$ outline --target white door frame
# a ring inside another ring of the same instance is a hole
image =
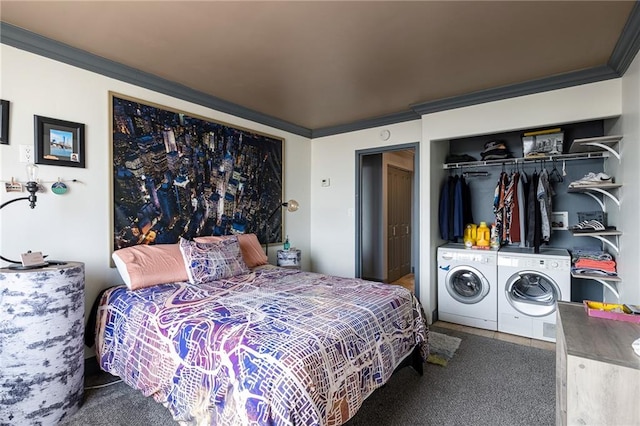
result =
[[[415,279],[415,295],[419,299],[419,287],[420,266],[419,259],[420,237],[419,214],[419,198],[420,191],[419,184],[420,180],[419,159],[419,142],[405,144],[388,146],[384,147],[371,148],[362,150],[356,150],[355,205],[355,277],[362,278],[362,209],[361,202],[363,157],[368,155],[381,154],[386,152],[401,151],[410,149],[414,149],[413,191],[412,208],[412,228],[411,232],[412,236],[412,262]]]

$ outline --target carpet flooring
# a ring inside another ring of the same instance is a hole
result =
[[[396,373],[387,384],[369,397],[358,412],[345,426],[379,425],[392,426],[418,425],[531,426],[555,425],[555,352],[447,329],[432,327],[434,331],[461,338],[461,343],[447,367],[425,363],[424,376],[420,377],[412,369],[403,369]]]
[[[460,345],[446,367],[427,363],[422,377],[409,367],[397,372],[386,385],[372,394],[346,426],[465,425],[484,426],[551,425],[555,424],[555,352],[432,326],[431,330],[461,339]],[[84,403],[79,412],[62,424],[72,426],[108,426],[120,425],[153,426],[176,425],[166,408],[121,382],[108,387],[86,391]],[[114,379],[105,373],[87,378],[87,386]]]

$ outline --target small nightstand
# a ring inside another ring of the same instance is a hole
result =
[[[277,266],[287,268],[301,270],[301,249],[291,249],[289,250],[277,250]]]
[[[59,265],[51,265],[40,269],[24,270],[0,269],[0,328],[5,325],[0,346],[0,382],[2,386],[0,401],[0,423],[15,425],[37,424],[42,425],[55,425],[77,411],[82,403],[84,380],[84,264],[79,262],[67,262]]]

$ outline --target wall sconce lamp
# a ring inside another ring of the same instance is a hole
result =
[[[288,212],[296,212],[299,208],[299,204],[295,199],[291,199],[286,202],[281,203],[278,207],[276,207],[269,216],[266,222],[266,232],[265,251],[268,257],[269,232],[269,224],[271,219],[281,208],[286,207]]]
[[[26,186],[27,191],[29,192],[29,196],[16,198],[8,201],[0,205],[0,210],[6,206],[15,202],[22,200],[28,200],[29,202],[30,208],[34,208],[36,204],[37,198],[36,193],[38,190],[38,185],[37,181],[38,173],[38,167],[34,164],[28,164],[26,167],[28,179]],[[8,259],[0,255],[0,259],[6,262],[17,264],[21,263],[20,261],[16,261]]]

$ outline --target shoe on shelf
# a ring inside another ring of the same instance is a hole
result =
[[[578,180],[571,182],[568,186],[579,186],[599,184],[612,183],[612,178],[608,175],[604,173],[598,173],[590,172],[582,178]]]
[[[581,231],[603,231],[607,228],[600,222],[596,220],[589,220],[580,222],[572,227],[571,228],[572,230]]]

